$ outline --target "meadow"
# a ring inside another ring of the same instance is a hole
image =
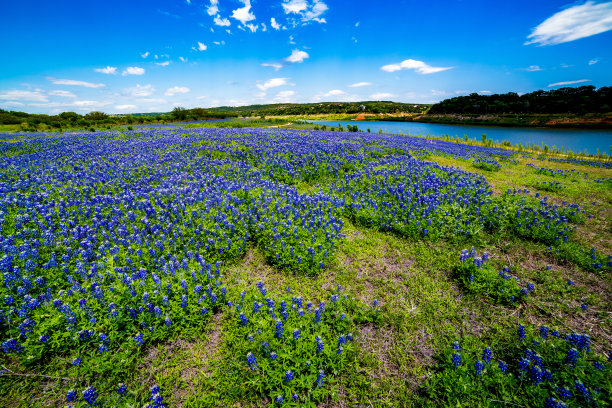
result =
[[[8,407],[88,406],[115,407],[349,407],[448,406],[485,407],[604,407],[612,405],[611,279],[612,263],[612,162],[543,155],[397,135],[263,128],[162,128],[0,138],[0,405]]]

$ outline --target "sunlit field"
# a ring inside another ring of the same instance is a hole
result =
[[[606,407],[612,403],[611,271],[612,267],[612,162],[546,156],[397,135],[280,129],[163,128],[37,136],[0,141],[0,407],[100,407],[350,407],[447,406]]]

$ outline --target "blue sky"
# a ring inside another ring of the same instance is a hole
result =
[[[389,100],[404,102],[428,103],[473,92],[483,93],[526,92],[563,86],[593,85],[597,87],[612,85],[612,2],[516,1],[503,2],[455,0],[430,2],[406,0],[369,1],[301,0],[182,0],[170,1],[108,0],[104,2],[22,0],[4,4],[0,48],[0,108],[43,113],[103,111],[113,113],[168,111],[175,106],[200,107],[286,102]]]

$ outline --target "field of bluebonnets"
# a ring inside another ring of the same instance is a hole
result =
[[[361,133],[264,129],[157,129],[37,136],[0,142],[0,405],[8,407],[85,406],[117,407],[284,406],[369,406],[606,407],[612,403],[611,261],[612,167],[610,162],[558,158],[403,136]]]

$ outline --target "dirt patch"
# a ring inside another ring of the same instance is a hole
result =
[[[394,331],[389,327],[376,328],[373,324],[367,324],[358,328],[355,338],[358,348],[364,351],[375,358],[377,362],[377,367],[368,373],[371,378],[375,381],[379,381],[382,377],[404,378],[404,374],[400,371],[400,367],[393,361],[389,353],[394,343]]]

